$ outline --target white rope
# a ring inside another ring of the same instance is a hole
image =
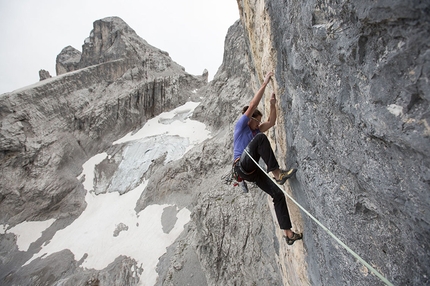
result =
[[[394,286],[390,281],[381,274],[355,252],[344,243],[337,237],[326,227],[320,222],[303,207],[278,185],[275,180],[268,175],[268,174],[254,159],[245,149],[244,151],[261,170],[265,173],[268,178],[272,180],[285,195],[295,204],[306,214],[314,221],[325,231],[337,242],[345,249],[357,259],[374,274],[382,281],[387,285]]]

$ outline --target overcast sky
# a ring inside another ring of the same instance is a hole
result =
[[[64,47],[70,45],[81,51],[84,41],[89,35],[96,20],[111,16],[117,16],[123,19],[136,33],[150,44],[169,53],[173,60],[184,67],[191,74],[200,75],[206,68],[209,72],[209,80],[213,77],[222,62],[224,41],[228,28],[239,18],[239,14],[236,0],[89,0],[75,0],[71,1],[55,0],[0,0],[0,93],[8,92],[40,81],[38,73],[41,68],[47,70],[55,77],[55,63],[56,57]]]

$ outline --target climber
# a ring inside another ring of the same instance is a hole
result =
[[[242,115],[236,123],[234,131],[234,160],[233,169],[237,179],[256,183],[261,189],[272,197],[277,218],[280,227],[284,232],[286,241],[288,245],[292,245],[296,240],[302,239],[303,234],[295,233],[290,229],[292,227],[284,193],[276,185],[252,160],[247,154],[248,152],[257,163],[261,157],[267,166],[267,172],[272,172],[277,183],[281,185],[289,178],[293,176],[297,170],[291,169],[287,171],[279,169],[279,166],[267,137],[262,133],[275,125],[276,119],[276,100],[274,92],[270,100],[270,113],[267,122],[261,122],[262,114],[257,107],[264,93],[266,86],[270,82],[273,72],[268,72],[262,85],[250,102],[249,106],[245,106],[242,111]],[[245,148],[247,152],[244,152]]]

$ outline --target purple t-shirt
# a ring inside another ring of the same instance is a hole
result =
[[[260,130],[258,129],[254,131],[251,130],[248,125],[250,118],[243,114],[236,123],[234,131],[234,160],[241,156],[242,153],[249,143],[253,138],[256,134],[260,133]]]

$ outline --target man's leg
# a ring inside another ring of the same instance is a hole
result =
[[[267,167],[267,172],[271,172],[274,176],[277,183],[282,185],[288,179],[294,175],[297,170],[296,169],[284,170],[279,170],[279,165],[275,157],[274,153],[272,149],[269,141],[265,135],[260,133],[254,137],[248,145],[245,150],[250,154],[252,158],[251,159],[244,151],[242,154],[240,160],[240,165],[243,170],[248,173],[252,172],[258,168],[253,161],[252,157],[257,163],[261,156]]]
[[[256,183],[261,189],[272,197],[275,211],[280,228],[284,230],[290,230],[292,226],[288,210],[284,193],[279,189],[277,185],[260,170],[258,170],[258,178],[256,179]]]
[[[259,187],[273,198],[273,200],[275,211],[280,228],[284,231],[284,236],[286,241],[288,245],[293,245],[295,241],[303,238],[303,234],[299,233],[294,233],[291,229],[292,226],[290,218],[288,209],[286,203],[286,199],[284,194],[260,169],[257,175],[256,182]]]
[[[248,145],[245,150],[253,157],[257,163],[261,157],[267,166],[267,173],[275,170],[279,170],[279,165],[276,159],[268,138],[263,133],[259,133],[254,137]],[[250,172],[258,168],[249,156],[248,157],[244,151],[240,160],[240,162],[242,167],[245,171]]]

